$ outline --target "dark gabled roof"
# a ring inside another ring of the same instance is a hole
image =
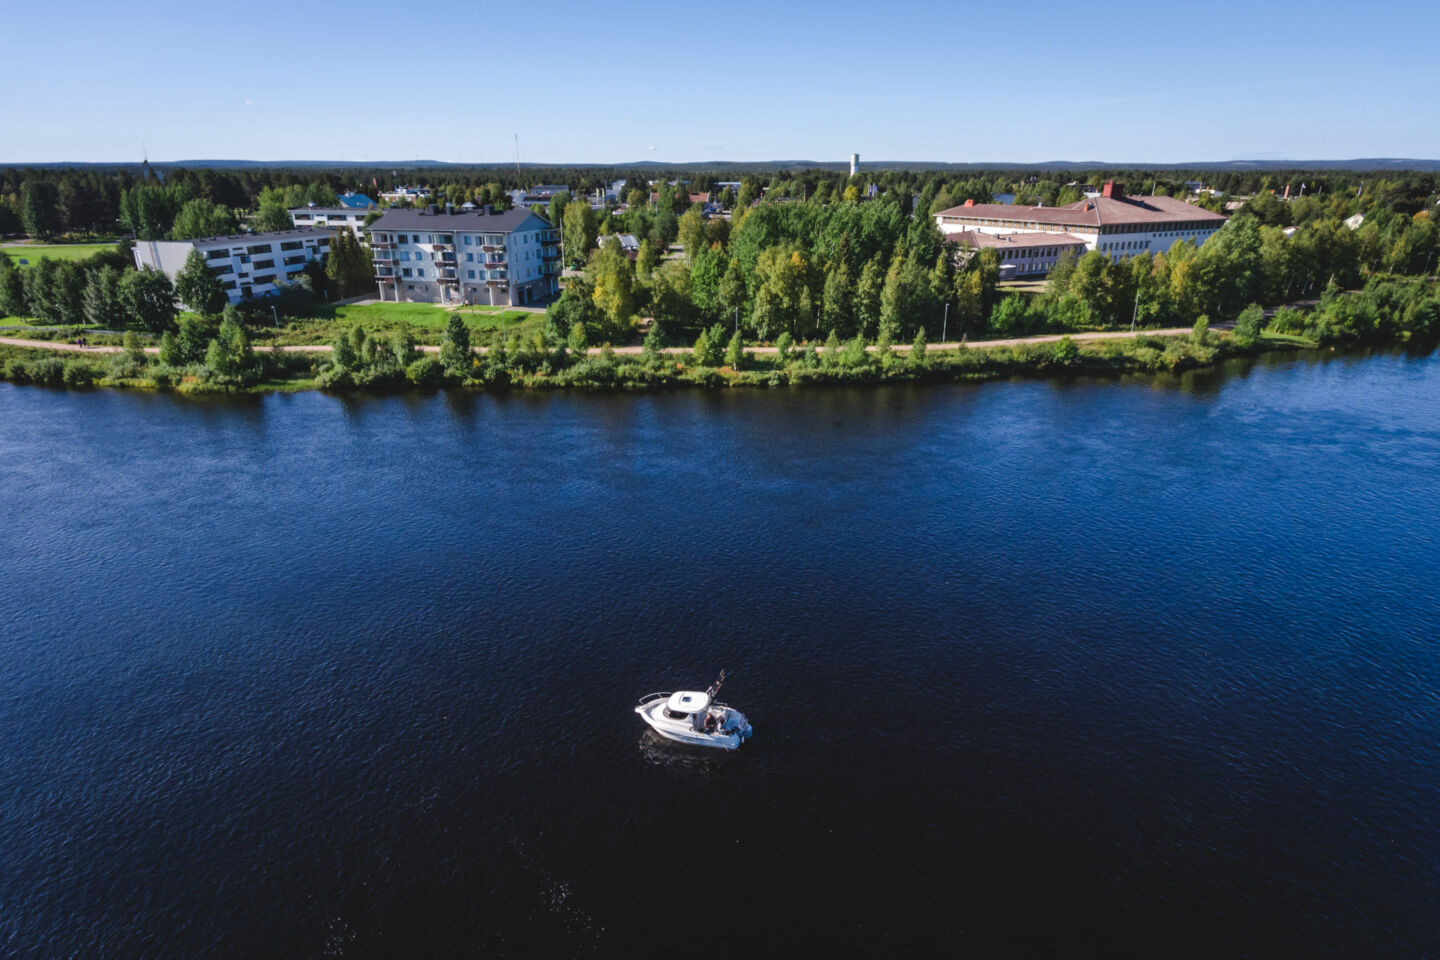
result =
[[[363,216],[369,214],[368,210],[361,208],[333,207],[307,207],[289,208],[288,212],[292,214],[330,215]]]
[[[430,230],[508,233],[517,230],[533,218],[536,222],[534,229],[547,229],[551,227],[548,221],[525,207],[490,213],[481,208],[472,211],[440,212],[431,214],[422,209],[389,209],[369,227],[372,232],[389,230],[402,231]]]

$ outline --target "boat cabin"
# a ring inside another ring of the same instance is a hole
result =
[[[693,729],[703,732],[705,730],[706,716],[712,700],[707,692],[685,691],[677,691],[668,698],[663,714],[669,719],[679,721],[689,721]]]

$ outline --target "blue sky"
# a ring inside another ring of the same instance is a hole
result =
[[[502,4],[445,0],[415,4],[290,2],[125,4],[50,0],[22,5],[6,15],[6,90],[0,98],[0,162],[61,161],[174,160],[197,158],[512,161],[517,133],[523,161],[586,162],[823,159],[974,161],[1102,160],[1119,162],[1396,156],[1440,158],[1440,125],[1434,121],[1440,87],[1440,1],[1397,0],[1381,5],[1218,0],[1198,5],[923,2],[794,4]]]

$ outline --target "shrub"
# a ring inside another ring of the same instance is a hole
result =
[[[413,384],[424,387],[436,387],[442,384],[445,378],[445,369],[443,363],[435,355],[426,355],[411,363],[405,370],[405,376]]]

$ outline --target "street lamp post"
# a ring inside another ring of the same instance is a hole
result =
[[[948,312],[949,304],[947,301],[944,308],[944,316],[942,322],[942,342],[945,342],[948,331]]]

